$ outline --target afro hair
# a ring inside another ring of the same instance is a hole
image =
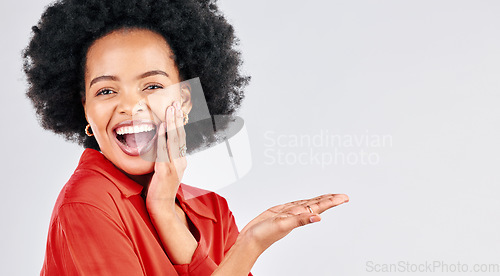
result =
[[[234,30],[217,8],[215,1],[204,0],[62,0],[48,6],[37,25],[32,27],[32,39],[23,53],[25,71],[29,85],[27,95],[34,105],[42,127],[63,136],[68,140],[77,142],[87,148],[100,149],[95,138],[87,136],[84,131],[87,124],[81,99],[85,96],[84,77],[84,68],[87,51],[94,41],[115,30],[127,28],[144,28],[158,33],[164,37],[172,50],[182,81],[199,77],[211,118],[208,122],[189,123],[186,127],[188,153],[216,143],[220,137],[216,134],[228,128],[235,117],[234,113],[239,108],[244,97],[243,88],[249,83],[250,77],[241,74],[240,69],[242,62],[240,52],[234,48],[238,43]],[[214,115],[222,115],[215,125]],[[193,110],[197,107],[193,98]]]

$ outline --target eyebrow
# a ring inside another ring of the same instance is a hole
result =
[[[168,77],[170,76],[165,72],[160,70],[152,70],[154,71],[149,71],[144,73],[137,77],[139,78],[136,79],[141,79],[152,76],[157,75],[162,75]],[[118,79],[118,77],[109,75],[104,75],[94,78],[90,83],[90,87],[97,82],[102,81],[109,80],[113,81],[117,81]]]
[[[148,77],[155,75],[162,75],[168,77],[170,76],[165,72],[160,70],[152,70],[154,71],[150,71],[143,74],[138,77],[138,79],[140,79]]]
[[[90,86],[88,87],[92,87],[92,85],[96,83],[96,82],[108,80],[116,81],[119,79],[115,76],[103,75],[105,76],[100,76],[95,78],[90,82]]]

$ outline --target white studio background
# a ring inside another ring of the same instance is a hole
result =
[[[262,1],[224,1],[219,5],[236,30],[245,62],[244,69],[253,78],[240,114],[246,122],[253,160],[251,171],[238,182],[217,191],[227,199],[240,227],[266,209],[277,204],[327,193],[347,193],[351,202],[324,213],[322,222],[295,230],[288,236],[275,244],[259,258],[252,271],[256,275],[369,275],[379,265],[407,262],[410,268],[426,262],[439,262],[450,270],[460,262],[472,270],[474,264],[500,264],[500,187],[500,77],[500,1],[419,0],[407,1]],[[2,186],[0,242],[0,275],[37,275],[42,265],[49,220],[58,193],[75,168],[82,150],[79,146],[71,144],[39,127],[30,103],[24,96],[26,87],[21,70],[20,52],[27,45],[31,26],[37,22],[47,1],[2,1],[0,5],[2,106],[1,110],[3,157],[1,161]],[[369,139],[368,143],[329,145],[325,137],[341,137],[344,141]],[[421,268],[416,275],[434,274]],[[372,159],[362,162],[363,153]],[[444,272],[438,275],[454,275],[458,273]],[[307,138],[317,142],[308,145]],[[475,272],[466,275],[489,274]],[[400,275],[395,272],[381,275]]]

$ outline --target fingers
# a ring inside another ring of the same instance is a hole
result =
[[[157,147],[156,162],[169,162],[169,160],[167,150],[166,131],[165,122],[161,122],[158,128],[157,136],[158,134],[157,143]]]
[[[167,146],[168,150],[169,160],[173,161],[175,159],[179,157],[179,138],[177,133],[175,119],[176,121],[175,114],[175,109],[173,106],[169,106],[166,113],[167,133],[168,137],[167,142]]]
[[[328,209],[348,201],[348,196],[344,194],[327,194],[312,199],[295,201],[285,204],[275,206],[269,209],[254,219],[241,230],[240,235],[249,235],[255,240],[257,245],[262,251],[266,250],[269,246],[287,235],[294,229],[298,227],[321,221],[320,213]]]
[[[177,132],[179,140],[179,145],[181,146],[185,144],[186,142],[186,135],[184,127],[184,118],[182,110],[179,102],[175,102],[174,107],[175,105],[176,111],[176,124]]]
[[[290,231],[295,228],[322,220],[319,214],[329,209],[349,201],[349,197],[344,194],[328,194],[307,200],[303,200],[291,202],[293,206],[289,206],[287,210],[280,211],[288,216],[278,216],[281,229],[285,231]]]
[[[312,214],[308,212],[309,213],[303,213],[293,216],[284,217],[280,217],[278,222],[280,230],[285,233],[289,232],[294,229],[302,226],[316,222],[320,222],[321,218],[318,214]]]
[[[282,206],[282,207],[279,211],[295,215],[303,213],[309,213],[320,214],[325,211],[331,208],[349,201],[348,195],[343,194],[326,194],[318,197],[307,200],[301,200],[288,203]],[[275,211],[278,211],[276,208]]]
[[[162,123],[159,128],[158,141],[157,162],[168,162],[169,171],[176,171],[179,179],[181,180],[187,164],[186,157],[181,155],[181,147],[186,147],[186,136],[184,128],[182,112],[179,102],[176,102],[172,105],[167,107],[165,114],[165,123]]]
[[[180,161],[180,163],[183,163],[184,156],[181,157],[180,153],[181,147],[186,146],[186,136],[183,121],[183,114],[179,102],[175,101],[173,105],[168,107],[167,110],[166,120],[167,124],[167,133],[168,135],[167,146],[169,150],[169,156],[170,160],[175,161]]]
[[[331,208],[347,202],[349,201],[349,197],[347,195],[343,194],[333,194],[329,195],[321,196],[312,200],[312,204],[311,206],[309,203],[305,203],[314,211],[312,212],[320,214],[323,212]]]
[[[174,104],[175,110],[175,119],[176,136],[178,139],[177,147],[178,151],[178,154],[173,160],[178,162],[181,165],[185,163],[185,156],[181,156],[181,147],[185,147],[186,145],[186,137],[183,120],[183,113],[180,106],[179,102],[176,101]]]
[[[333,194],[329,195],[323,195],[312,199],[305,203],[304,204],[304,208],[305,208],[307,212],[311,212],[311,210],[315,213],[320,214],[329,209],[336,206],[349,201],[349,197],[347,195],[343,194]]]

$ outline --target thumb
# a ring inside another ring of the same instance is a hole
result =
[[[286,219],[282,220],[283,225],[281,226],[285,228],[285,229],[289,229],[291,230],[295,228],[309,224],[316,222],[320,222],[321,218],[319,214],[311,213],[302,213],[297,215],[288,217]]]

